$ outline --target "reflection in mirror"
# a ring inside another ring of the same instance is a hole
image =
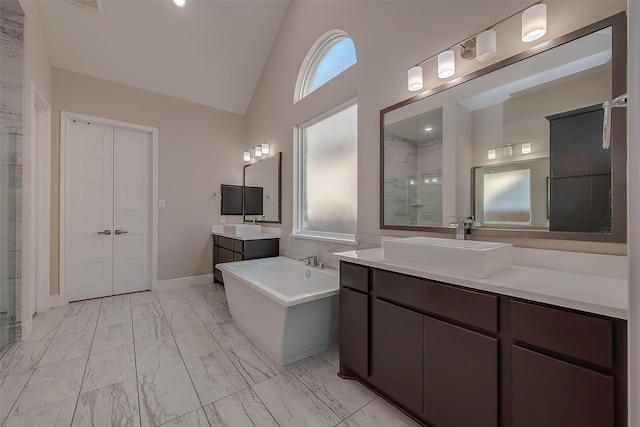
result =
[[[492,227],[546,229],[549,223],[548,185],[549,181],[549,158],[542,158],[533,160],[492,166],[475,167],[473,173],[475,192],[474,199],[475,203],[473,212],[476,220],[481,226]]]
[[[281,184],[280,180],[281,168],[281,152],[272,156],[264,158],[256,162],[244,165],[244,220],[277,223],[281,223],[280,209],[281,201]]]
[[[442,220],[442,108],[438,108],[385,126],[384,142],[385,159],[388,159],[390,167],[385,168],[384,183],[385,211],[385,223],[391,225],[441,226]]]
[[[445,227],[455,218],[473,215],[483,228],[514,229],[561,232],[611,233],[613,201],[612,150],[602,148],[603,102],[613,98],[614,75],[621,76],[620,71],[614,70],[612,43],[612,26],[608,23],[579,37],[472,79],[418,100],[383,110],[382,167],[382,228]]]

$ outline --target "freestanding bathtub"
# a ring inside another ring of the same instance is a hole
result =
[[[332,341],[337,340],[339,279],[338,272],[334,270],[314,268],[286,257],[274,257],[245,261],[219,264],[215,267],[222,271],[230,311],[233,319],[243,332],[251,338],[255,344],[280,364],[285,365],[327,349]]]

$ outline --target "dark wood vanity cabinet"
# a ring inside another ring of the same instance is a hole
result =
[[[424,425],[436,427],[567,427],[625,427],[626,421],[626,321],[531,302],[349,263],[341,261],[340,340],[340,376],[358,380],[379,393]]]
[[[549,227],[550,231],[611,232],[611,149],[602,149],[602,127],[604,112],[602,104],[592,106],[546,117],[550,124],[550,206]]]
[[[230,262],[262,258],[279,256],[279,238],[267,239],[249,240],[235,239],[213,234],[213,270],[214,282],[223,283],[222,272],[214,267],[216,264]]]

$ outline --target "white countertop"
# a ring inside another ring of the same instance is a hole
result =
[[[269,227],[261,226],[261,233],[253,234],[244,236],[226,233],[224,233],[222,225],[212,225],[212,234],[233,239],[246,241],[251,240],[259,240],[279,238],[281,237],[280,228],[274,227]]]
[[[423,270],[410,266],[384,260],[383,248],[377,248],[336,253],[337,258],[344,261],[437,281],[524,299],[622,319],[628,318],[628,281],[624,279],[539,268],[520,266],[515,265],[509,269],[484,279],[428,270]]]

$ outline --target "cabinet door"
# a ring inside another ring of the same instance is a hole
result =
[[[513,427],[565,427],[569,426],[592,427],[611,427],[615,426],[614,411],[614,381],[613,377],[580,367],[513,345],[512,349],[513,365]]]
[[[422,413],[423,395],[423,316],[407,309],[375,299],[372,306],[372,326],[371,382],[393,399],[418,415]]]
[[[218,262],[220,263],[233,262],[234,260],[234,253],[230,250],[220,247],[218,249]]]
[[[424,414],[427,421],[438,427],[480,426],[489,427],[498,426],[498,343],[496,339],[424,316]]]
[[[368,377],[368,359],[369,355],[368,338],[368,295],[344,288],[340,290],[340,347],[339,345],[341,370],[345,367],[364,378]]]

